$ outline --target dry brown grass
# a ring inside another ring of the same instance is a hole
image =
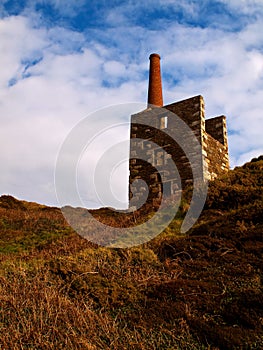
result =
[[[0,350],[37,349],[134,349],[138,350],[181,349],[263,349],[262,255],[263,251],[262,233],[263,229],[262,180],[262,161],[257,161],[231,172],[228,178],[218,180],[211,187],[206,209],[196,226],[187,237],[176,236],[182,219],[180,214],[161,236],[142,246],[129,249],[112,249],[100,248],[77,235],[67,224],[59,210],[19,201],[7,196],[0,198]],[[107,218],[107,210],[100,210],[96,215],[105,215],[105,221],[112,222],[113,218]],[[248,185],[252,192],[252,198],[248,201]],[[224,208],[224,201],[233,199],[232,210],[229,201]]]
[[[2,261],[2,274],[0,280],[1,310],[0,308],[1,348],[6,349],[147,349],[172,348],[180,340],[174,332],[161,324],[133,323],[132,318],[139,318],[146,301],[142,292],[149,284],[172,280],[174,273],[165,272],[160,266],[157,257],[152,251],[136,250],[132,253],[128,251],[119,253],[100,248],[83,251],[73,257],[61,255],[48,260],[43,260],[41,256],[37,257],[24,254],[14,260],[7,256]]]

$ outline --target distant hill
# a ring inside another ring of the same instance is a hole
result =
[[[163,233],[147,244],[129,249],[115,249],[101,248],[77,235],[66,222],[59,209],[18,200],[6,195],[0,197],[0,332],[0,348],[7,349],[198,349],[263,349],[263,296],[262,291],[263,271],[263,156],[260,156],[211,183],[205,207],[196,225],[184,236],[180,235],[179,229],[187,209],[187,194],[175,219]],[[101,209],[93,213],[108,223],[115,224],[120,220],[107,209]],[[132,215],[126,223],[132,221]]]

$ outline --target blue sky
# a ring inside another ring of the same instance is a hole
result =
[[[204,96],[206,105],[206,117],[225,114],[228,122],[230,158],[232,167],[239,165],[263,153],[262,122],[263,78],[263,0],[164,0],[140,1],[34,0],[8,1],[2,0],[0,6],[0,48],[1,52],[0,93],[0,118],[1,122],[0,139],[1,146],[0,159],[2,165],[0,177],[0,193],[8,193],[23,199],[57,205],[53,178],[57,154],[63,141],[72,128],[89,113],[113,104],[135,102],[145,103],[147,94],[149,53],[158,52],[162,58],[163,90],[165,104],[200,94]],[[115,187],[118,193],[127,193],[127,176],[119,172]],[[129,134],[121,131],[120,140]],[[91,196],[90,200],[97,201]]]

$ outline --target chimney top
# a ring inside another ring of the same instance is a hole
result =
[[[156,53],[152,53],[149,58],[150,60],[149,78],[148,95],[148,106],[150,105],[154,105],[159,107],[163,107],[162,86],[161,76],[160,59],[161,59],[160,55]]]
[[[150,61],[152,57],[156,57],[160,59],[161,59],[160,55],[157,53],[152,53],[149,57]]]

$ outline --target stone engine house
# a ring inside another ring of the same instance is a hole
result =
[[[183,189],[189,184],[193,184],[194,178],[201,182],[214,179],[229,170],[229,164],[226,121],[226,117],[222,115],[205,120],[204,98],[200,95],[196,96],[167,105],[163,105],[160,59],[159,54],[153,53],[150,57],[148,96],[148,104],[145,110],[131,116],[129,178],[129,192],[130,206],[138,207],[141,200],[146,196],[148,203],[162,197],[162,195],[169,197],[174,195],[178,189]],[[178,116],[189,128],[199,142],[198,146],[190,142],[191,135],[184,131],[180,132],[178,122]],[[180,146],[176,138],[168,136],[174,131],[180,134]],[[177,171],[172,169],[171,162],[176,165]],[[199,169],[196,176],[195,168]],[[182,150],[181,144],[185,145]],[[149,190],[147,194],[146,186]]]

